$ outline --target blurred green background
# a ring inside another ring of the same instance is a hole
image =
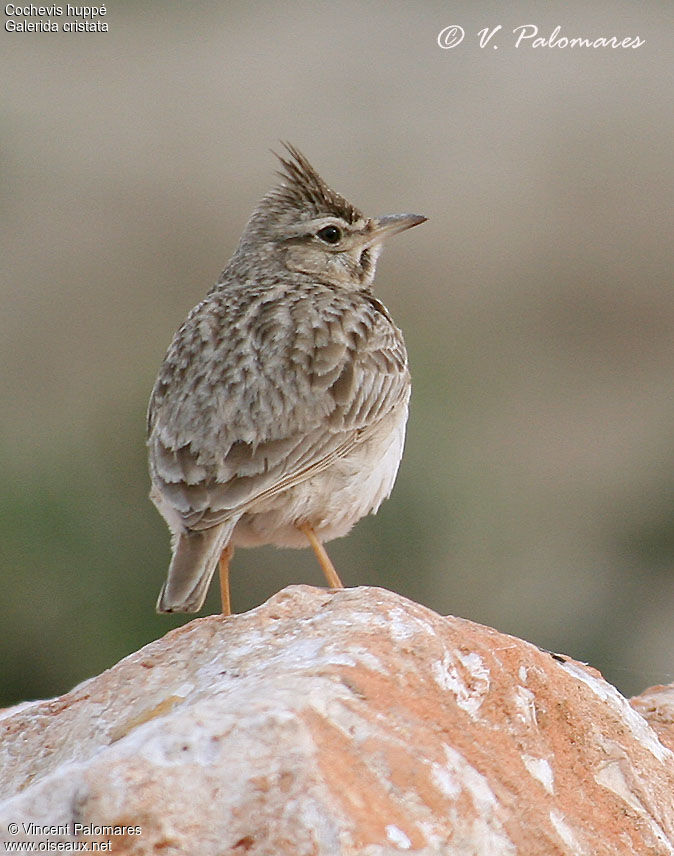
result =
[[[442,612],[461,615],[594,664],[627,695],[674,678],[674,553],[672,127],[671,9],[665,3],[464,3],[348,2],[108,3],[109,33],[2,33],[2,228],[0,566],[2,609],[0,705],[64,692],[182,621],[153,614],[169,558],[169,532],[149,501],[144,441],[145,405],[173,332],[222,270],[252,209],[273,182],[279,138],[294,142],[334,187],[371,215],[410,210],[426,214],[430,222],[386,246],[375,287],[406,334],[415,382],[406,452],[392,499],[329,550],[347,585],[385,585]],[[238,552],[231,572],[235,610],[250,609],[287,584],[323,582],[312,553],[269,549]],[[559,24],[566,36],[639,35],[647,41],[639,50],[515,48],[511,29],[533,22],[545,36]],[[463,26],[467,39],[453,50],[440,50],[436,34],[451,23]],[[498,48],[479,49],[476,31],[499,24]],[[218,611],[216,584],[206,610]]]

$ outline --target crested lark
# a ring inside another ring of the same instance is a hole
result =
[[[228,567],[234,548],[270,544],[314,548],[330,587],[342,587],[322,543],[347,533],[360,518],[376,510],[392,490],[403,448],[411,386],[404,340],[384,305],[371,293],[377,259],[385,238],[425,221],[424,216],[405,214],[368,218],[327,185],[299,151],[287,144],[287,157],[280,157],[283,183],[265,196],[247,224],[235,254],[210,292],[190,313],[174,337],[153,388],[148,411],[149,464],[152,483],[151,497],[172,531],[173,557],[157,605],[158,612],[195,612],[201,608],[216,567],[220,568],[223,613],[230,614]]]

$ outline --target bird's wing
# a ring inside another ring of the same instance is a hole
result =
[[[195,308],[173,341],[153,390],[148,413],[150,470],[154,489],[189,529],[205,529],[241,514],[260,501],[316,475],[368,437],[380,421],[409,398],[409,376],[404,340],[382,304],[370,295],[346,293],[316,285],[315,293],[297,298],[290,292],[252,302],[237,303],[237,295],[211,297]]]

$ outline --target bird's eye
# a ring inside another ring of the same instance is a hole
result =
[[[340,229],[332,224],[321,229],[317,233],[317,237],[329,244],[336,244],[342,239],[342,233]]]

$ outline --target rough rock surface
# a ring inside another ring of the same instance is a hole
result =
[[[592,668],[468,621],[440,616],[391,592],[371,587],[332,592],[293,586],[249,613],[227,618],[208,616],[175,630],[60,698],[21,705],[0,714],[0,834],[7,840],[29,840],[22,823],[61,825],[62,829],[32,835],[34,841],[71,842],[75,824],[132,827],[132,831],[86,829],[78,842],[100,842],[112,853],[256,856],[420,853],[456,856],[533,856],[674,853],[674,687],[653,688],[630,704]]]

